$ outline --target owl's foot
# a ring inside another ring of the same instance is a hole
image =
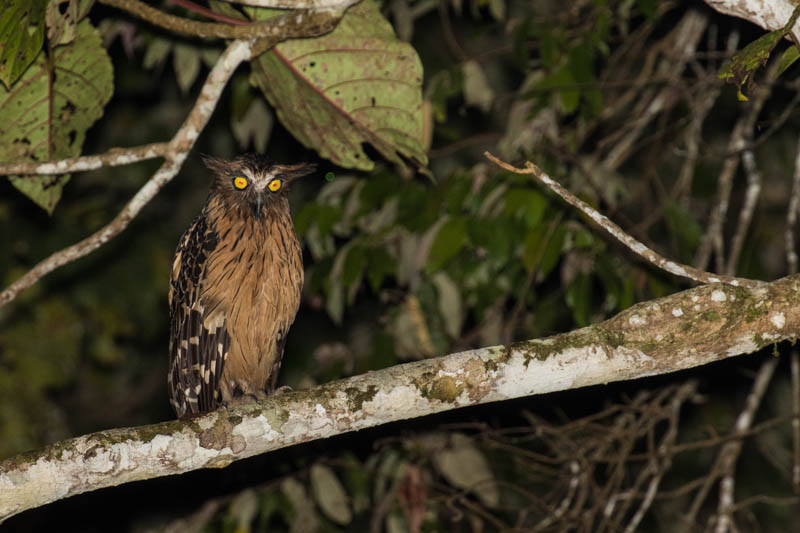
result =
[[[257,391],[252,393],[244,393],[220,402],[221,406],[227,409],[236,406],[255,403],[259,402],[267,398],[269,396],[263,391]]]

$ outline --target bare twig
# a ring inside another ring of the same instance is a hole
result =
[[[170,142],[165,145],[158,144],[99,155],[41,164],[37,163],[13,164],[1,166],[0,171],[10,167],[12,172],[36,172],[57,173],[95,168],[104,164],[123,164],[160,155],[166,160],[151,178],[133,197],[111,222],[87,238],[46,258],[0,293],[0,307],[11,301],[21,292],[55,269],[86,255],[104,244],[124,230],[130,222],[178,172],[197,138],[209,119],[227,82],[239,64],[268,49],[286,38],[315,36],[331,30],[338,22],[340,14],[325,12],[308,17],[300,12],[269,20],[273,25],[271,29],[264,26],[263,31],[256,34],[260,39],[238,40],[230,44],[211,71],[190,114]],[[101,0],[106,3],[126,9],[135,7],[144,18],[151,15],[158,17],[164,14],[136,0]]]
[[[727,443],[722,448],[719,455],[719,462],[723,475],[720,484],[720,496],[718,508],[718,520],[716,526],[716,533],[727,533],[732,525],[735,479],[735,465],[742,448],[743,442],[741,438]],[[771,379],[778,362],[778,358],[770,357],[765,360],[760,369],[750,393],[747,398],[745,407],[736,420],[734,431],[734,435],[738,436],[746,432],[752,424],[753,419]]]
[[[230,3],[259,7],[286,9],[332,10],[345,9],[361,0],[223,0]]]
[[[547,516],[533,527],[532,531],[541,531],[550,527],[564,516],[569,509],[575,497],[576,492],[579,486],[581,478],[581,469],[578,461],[573,460],[568,463],[570,474],[570,479],[566,493],[557,507],[550,512]]]
[[[11,301],[21,292],[55,269],[88,254],[107,242],[125,229],[130,222],[141,210],[178,172],[192,146],[209,119],[217,103],[228,80],[240,63],[249,59],[252,53],[253,41],[237,40],[230,44],[211,71],[189,115],[168,145],[170,150],[164,154],[166,160],[151,178],[133,197],[111,222],[90,236],[77,243],[51,255],[38,264],[0,293],[0,307]]]
[[[748,102],[744,111],[737,121],[730,136],[727,153],[718,181],[717,201],[711,213],[708,228],[696,253],[695,266],[704,271],[708,266],[712,251],[716,258],[717,270],[725,271],[724,260],[723,228],[729,205],[735,173],[737,169],[741,151],[746,148],[747,140],[752,138],[752,133],[755,122],[766,100],[771,93],[772,85],[777,75],[780,61],[774,59],[768,68],[763,83],[759,85]]]
[[[0,175],[13,175],[17,174],[38,175],[63,174],[91,170],[103,167],[121,166],[159,157],[164,157],[170,153],[170,143],[154,143],[132,148],[113,148],[102,154],[91,155],[48,162],[34,162],[0,163]]]
[[[322,34],[332,29],[344,9],[358,0],[350,0],[335,10],[318,11],[298,10],[265,21],[244,25],[201,22],[175,16],[156,9],[138,0],[99,0],[99,2],[118,8],[159,27],[178,33],[210,38],[247,39],[270,37],[282,40],[292,37],[305,37]],[[315,25],[317,30],[311,30]]]
[[[664,475],[672,465],[673,448],[678,436],[680,410],[687,400],[697,393],[697,383],[693,381],[688,381],[675,392],[670,404],[670,410],[668,418],[669,426],[661,441],[655,454],[651,458],[645,471],[649,471],[653,474],[642,502],[625,529],[625,533],[633,533],[638,527],[645,514],[652,504]]]
[[[666,259],[626,233],[621,228],[587,204],[573,195],[532,163],[526,161],[526,168],[522,169],[513,166],[500,160],[488,152],[484,152],[487,158],[505,170],[519,174],[529,174],[534,176],[568,203],[577,208],[629,249],[655,266],[674,275],[703,283],[724,283],[736,286],[755,287],[762,285],[760,281],[715,274],[704,271]]]
[[[798,272],[798,256],[796,251],[794,230],[797,222],[798,214],[800,211],[800,141],[796,153],[793,181],[790,198],[787,211],[785,238],[786,255],[788,272],[791,274]]]
[[[794,461],[792,473],[792,483],[795,494],[800,495],[800,353],[796,350],[792,350],[790,357],[792,392],[792,419],[791,423],[793,439],[793,449]]]
[[[675,195],[683,204],[688,204],[689,194],[699,153],[702,130],[705,119],[716,101],[723,86],[714,73],[709,73],[707,78],[709,81],[707,89],[699,98],[692,107],[691,121],[686,133],[686,144],[687,154],[674,188]],[[729,36],[726,46],[726,51],[730,56],[737,50],[739,39],[739,31],[734,29]]]
[[[648,124],[663,111],[674,104],[676,89],[675,85],[668,85],[657,91],[652,90],[640,99],[636,109],[631,114],[633,120],[627,135],[614,143],[613,147],[604,159],[602,163],[606,169],[615,170],[619,168],[630,155],[633,147]],[[672,43],[671,47],[665,46],[666,50],[671,53],[677,52],[677,60],[671,61],[665,59],[656,74],[657,77],[665,77],[675,80],[695,53],[696,47],[708,23],[708,18],[706,14],[696,11],[689,11],[677,25],[668,42]]]
[[[733,238],[733,242],[725,271],[726,275],[734,275],[736,271],[736,267],[752,218],[757,203],[760,196],[762,179],[760,174],[756,166],[754,154],[751,149],[745,149],[742,153],[742,162],[746,173],[748,186],[745,195],[744,204],[739,214],[739,219],[736,231]]]

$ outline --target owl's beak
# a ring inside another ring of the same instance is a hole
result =
[[[253,214],[256,219],[260,219],[262,211],[263,201],[263,192],[259,192],[261,193],[256,193],[255,198],[251,199],[250,204],[253,211]]]

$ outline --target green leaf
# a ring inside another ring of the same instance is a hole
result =
[[[432,281],[438,293],[438,307],[444,319],[445,330],[450,337],[455,338],[459,336],[463,319],[463,308],[460,290],[454,281],[445,272],[438,272],[433,276]]]
[[[547,243],[541,259],[539,263],[539,273],[540,279],[545,279],[557,264],[562,254],[567,231],[563,225],[560,225],[554,230],[552,238]]]
[[[523,247],[523,265],[528,273],[533,272],[540,263],[544,254],[544,248],[547,244],[546,238],[549,229],[543,225],[532,228],[526,235]]]
[[[562,112],[567,115],[573,113],[577,108],[580,101],[580,92],[577,88],[576,82],[568,64],[563,66],[542,80],[539,85],[540,89],[553,91],[554,96],[560,97]]]
[[[592,292],[593,288],[592,277],[586,274],[578,274],[568,287],[566,293],[566,302],[568,306],[572,311],[575,322],[580,326],[584,326],[589,324],[591,310],[592,308]]]
[[[467,241],[467,222],[465,218],[461,217],[453,217],[444,222],[439,229],[429,251],[426,261],[425,268],[426,272],[430,274],[437,271],[465,245]]]
[[[352,513],[350,508],[349,499],[342,485],[332,470],[328,467],[319,463],[315,463],[310,470],[310,475],[311,487],[314,498],[325,515],[339,525],[348,525],[352,520]]]
[[[723,67],[718,74],[719,78],[737,85],[739,89],[738,96],[740,100],[748,100],[742,90],[743,86],[750,84],[754,72],[767,62],[773,49],[791,30],[800,15],[800,4],[794,10],[787,24],[781,29],[770,32],[757,39],[735,54],[729,63]]]
[[[458,434],[452,434],[452,447],[438,452],[433,457],[433,463],[436,468],[449,483],[455,487],[475,494],[482,503],[488,507],[493,508],[499,505],[500,495],[499,488],[488,462],[484,455],[472,442],[468,437]]]
[[[172,43],[168,40],[161,37],[154,37],[148,44],[142,60],[142,64],[145,69],[151,69],[163,63],[166,59],[172,49]]]
[[[201,54],[199,49],[193,46],[182,43],[178,43],[174,45],[173,56],[173,67],[175,71],[177,82],[181,90],[184,95],[188,92],[200,72],[201,60]]]
[[[371,287],[373,291],[377,292],[381,285],[385,277],[392,275],[396,275],[396,271],[397,261],[383,248],[377,248],[370,250],[368,256],[368,260],[369,266],[367,272],[367,276]]]
[[[367,265],[367,257],[366,250],[362,245],[355,244],[346,250],[346,256],[344,260],[341,275],[341,281],[344,286],[348,287],[360,279],[364,270]]]
[[[374,0],[364,0],[348,10],[335,30],[319,38],[287,40],[253,61],[253,80],[274,107],[280,120],[292,134],[306,146],[316,149],[320,155],[343,167],[370,170],[375,166],[361,146],[368,142],[387,160],[404,166],[407,158],[422,166],[428,163],[423,147],[422,65],[413,47],[397,39],[390,24],[383,18]],[[273,16],[274,11],[251,8],[247,11],[259,20]]]
[[[464,86],[464,101],[466,105],[478,107],[485,113],[489,112],[495,97],[494,93],[485,75],[478,62],[470,59],[462,64],[462,71]]]
[[[285,478],[281,484],[281,491],[285,495],[291,506],[291,531],[318,531],[320,520],[314,506],[313,502],[308,496],[305,488],[299,481],[294,478]]]
[[[777,74],[779,76],[793,64],[800,56],[800,50],[798,50],[797,46],[791,46],[786,49],[781,58],[779,68]]]
[[[507,214],[511,216],[516,216],[521,213],[524,220],[528,227],[533,227],[539,224],[542,219],[547,203],[547,199],[539,192],[532,189],[515,188],[508,191],[505,196],[505,209]]]
[[[8,88],[18,80],[39,54],[44,40],[46,0],[0,0],[0,57],[0,80]]]
[[[77,25],[88,13],[94,3],[94,0],[52,0],[47,3],[46,16],[47,34],[48,40],[51,46],[63,45],[72,42],[75,38]]]
[[[667,201],[664,206],[664,217],[668,228],[678,245],[679,257],[685,259],[691,258],[699,245],[703,233],[703,229],[693,214],[684,207],[672,201]]]
[[[49,63],[41,54],[10,91],[0,88],[0,161],[40,161],[79,156],[87,129],[100,117],[113,92],[113,74],[111,62],[103,46],[99,34],[85,19],[77,27],[76,39],[68,45],[55,47]],[[43,176],[9,177],[12,184],[48,212],[52,212],[69,177],[65,176]],[[16,90],[17,85],[24,85],[25,90]]]
[[[435,121],[441,123],[445,122],[447,118],[448,101],[462,94],[464,82],[461,69],[455,68],[441,70],[428,79],[427,87],[425,91],[425,99],[430,101]]]

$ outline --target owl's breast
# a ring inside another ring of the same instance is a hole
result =
[[[258,381],[266,378],[269,369],[280,356],[281,342],[294,319],[300,303],[303,280],[302,253],[287,212],[287,217],[274,217],[254,223],[232,223],[229,228],[217,230],[222,237],[215,250],[210,254],[203,284],[203,298],[214,311],[214,315],[224,315],[231,338],[231,359],[227,362],[233,373],[251,375]]]

